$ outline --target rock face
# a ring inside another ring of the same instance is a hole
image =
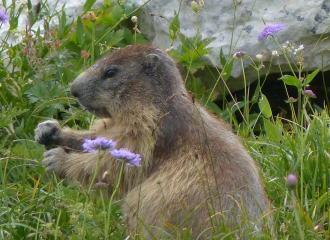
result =
[[[87,1],[83,0],[68,1],[66,0],[47,0],[47,4],[51,10],[59,11],[64,8],[67,18],[67,22],[70,22],[82,13],[84,4]],[[17,31],[20,32],[20,30],[25,29],[27,24],[28,24],[28,20],[26,12],[27,6],[26,8],[27,0],[16,1],[16,11],[21,5],[24,9],[19,17]],[[0,33],[0,40],[4,37],[7,32],[9,28],[9,24],[1,26]],[[41,31],[43,30],[42,20],[34,24],[33,29],[37,30],[39,26]],[[9,37],[8,42],[10,44],[16,41],[12,33]],[[103,0],[97,0],[93,7],[95,8],[100,5],[103,4]],[[34,7],[35,12],[35,6],[41,1],[37,0],[31,0],[31,2]],[[7,8],[12,4],[12,0],[7,0]],[[53,20],[53,24],[57,24],[58,20],[56,16]]]
[[[330,32],[330,0],[315,0],[311,1],[301,0],[282,0],[274,1],[266,0],[262,1],[244,0],[237,6],[236,10],[232,46],[231,42],[234,14],[234,1],[206,0],[204,8],[199,7],[200,13],[194,15],[191,9],[191,0],[182,0],[179,18],[182,32],[186,37],[193,37],[196,33],[195,15],[199,19],[200,33],[204,39],[212,37],[216,39],[208,46],[213,47],[213,52],[209,57],[209,62],[221,68],[219,54],[221,47],[227,57],[231,48],[230,57],[237,51],[245,51],[257,63],[256,54],[262,54],[262,61],[266,67],[261,70],[261,75],[265,75],[268,69],[273,50],[277,50],[280,56],[272,61],[270,72],[280,72],[279,63],[283,71],[290,71],[286,61],[275,41],[270,36],[264,40],[256,38],[264,26],[262,19],[268,24],[285,24],[285,29],[273,35],[282,47],[287,41],[291,41],[296,49],[300,44],[304,44],[304,66],[309,70],[318,68],[323,61],[324,70],[330,70],[330,54],[322,53],[330,44],[330,38],[326,39]],[[139,25],[141,30],[153,44],[166,48],[170,47],[169,32],[169,24],[165,19],[155,16],[151,18],[150,13],[159,14],[172,21],[175,9],[178,13],[180,1],[172,0],[165,1],[159,0],[153,0],[143,7],[139,14]],[[231,76],[227,83],[233,91],[242,88],[243,79],[240,61],[235,61]],[[257,79],[257,71],[251,67],[249,59],[244,59],[245,73],[249,82]],[[142,5],[146,0],[135,0],[136,7]],[[177,46],[180,42],[176,40],[173,44]],[[315,44],[321,39],[316,47]],[[236,5],[240,1],[236,0]]]
[[[213,48],[213,52],[206,59],[209,64],[222,68],[219,57],[221,47],[226,57],[231,57],[236,51],[244,51],[256,61],[256,54],[262,54],[262,60],[265,66],[260,72],[264,76],[268,69],[272,72],[280,72],[279,63],[283,71],[290,71],[287,63],[274,40],[270,36],[264,40],[256,38],[264,26],[262,19],[267,23],[280,23],[285,24],[285,29],[274,35],[281,47],[288,41],[292,42],[297,49],[299,45],[304,44],[305,69],[315,69],[323,64],[324,70],[330,70],[330,54],[322,51],[330,45],[330,38],[325,39],[330,35],[330,17],[330,0],[315,0],[311,1],[303,0],[280,0],[276,1],[266,0],[262,1],[244,0],[238,5],[237,1],[205,0],[204,8],[199,7],[200,12],[194,15],[191,9],[191,0],[182,0],[179,18],[181,26],[181,32],[188,37],[193,37],[196,33],[196,26],[195,17],[197,16],[200,28],[199,32],[203,38],[216,38],[209,46]],[[140,29],[152,43],[164,49],[170,47],[169,30],[169,23],[164,19],[156,16],[152,17],[149,13],[161,14],[172,22],[174,15],[174,10],[178,11],[180,7],[180,1],[174,0],[152,0],[139,11],[138,21]],[[56,9],[58,11],[64,6],[68,20],[75,19],[82,11],[85,0],[68,1],[64,0],[59,0]],[[240,89],[244,86],[242,71],[240,61],[235,61],[231,76],[227,83],[232,91]],[[244,64],[247,81],[251,82],[257,79],[257,72],[251,65],[250,59],[245,59]],[[25,28],[28,21],[24,10],[20,16],[17,32]],[[210,86],[214,86],[214,81],[208,72],[199,72]],[[272,61],[272,66],[269,68],[269,64],[273,50],[277,50],[280,56]],[[9,25],[2,25],[0,32],[1,39],[8,30]],[[237,5],[235,17],[235,24],[233,34],[233,38],[231,42],[234,15],[235,1]],[[48,0],[49,7],[53,10],[57,0]],[[136,7],[141,6],[147,0],[134,0]],[[38,21],[33,28],[42,27],[42,21]],[[97,0],[94,7],[103,4],[103,0]],[[16,1],[16,8],[26,1]],[[12,33],[8,42],[10,43],[15,41]],[[32,0],[32,5],[36,4],[39,0]],[[179,40],[175,40],[174,45],[179,45]],[[8,0],[7,7],[12,3]],[[215,73],[216,69],[211,67]],[[321,39],[316,46],[314,45]]]

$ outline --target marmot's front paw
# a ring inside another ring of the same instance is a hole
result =
[[[59,134],[61,131],[61,127],[57,120],[48,120],[47,121],[40,123],[35,130],[35,140],[39,143],[45,145],[45,146],[56,145],[58,141]]]
[[[46,171],[49,173],[53,171],[56,173],[54,174],[60,175],[62,170],[63,163],[67,157],[67,154],[64,149],[60,148],[54,148],[43,153],[44,159],[42,162],[45,166],[46,167]]]

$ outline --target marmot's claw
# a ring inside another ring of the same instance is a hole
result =
[[[65,159],[66,155],[66,152],[61,148],[55,148],[53,149],[52,149],[43,153],[44,159],[42,162],[45,166],[46,167],[46,171],[49,173],[53,171],[58,174],[60,172],[62,163]]]
[[[35,130],[35,139],[37,142],[46,146],[52,145],[56,143],[56,139],[58,136],[59,132],[61,129],[61,127],[57,120],[49,120],[39,124]]]

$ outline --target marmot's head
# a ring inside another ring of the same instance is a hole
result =
[[[117,114],[130,114],[131,111],[143,111],[148,108],[155,108],[159,109],[163,107],[166,99],[174,94],[187,94],[179,72],[174,61],[164,52],[150,45],[131,46],[115,51],[104,57],[91,67],[77,77],[71,87],[71,94],[77,97],[80,103],[88,110],[94,114],[103,117],[116,117]]]

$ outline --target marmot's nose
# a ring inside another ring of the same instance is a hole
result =
[[[71,85],[70,91],[73,96],[78,98],[79,94],[77,87],[77,83],[76,85],[75,82]]]

